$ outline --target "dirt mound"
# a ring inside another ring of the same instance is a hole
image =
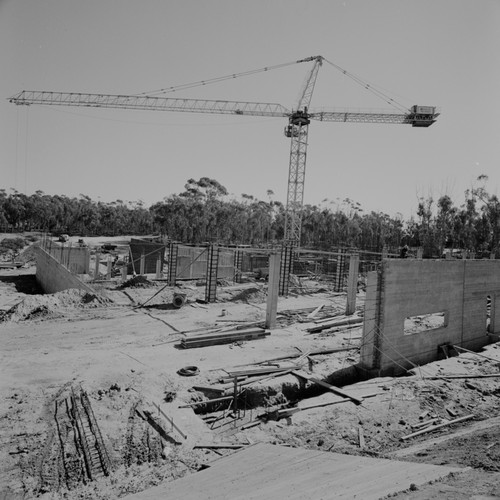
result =
[[[16,261],[21,262],[25,264],[36,261],[36,252],[35,247],[38,245],[35,243],[33,243],[21,251],[17,257],[16,256]]]
[[[263,288],[257,287],[248,288],[240,291],[230,299],[230,302],[239,302],[237,301],[248,303],[260,303],[265,302],[267,296],[266,292]]]
[[[76,289],[68,289],[54,294],[46,295],[29,296],[0,315],[0,321],[20,321],[40,319],[51,319],[64,316],[64,311],[72,308],[97,307],[103,305],[103,298],[85,291]]]
[[[119,289],[132,288],[145,288],[154,287],[155,285],[154,283],[149,280],[144,276],[140,275],[138,275],[126,281],[118,287]]]

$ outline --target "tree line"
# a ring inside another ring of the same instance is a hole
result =
[[[0,188],[0,232],[40,231],[54,234],[63,233],[84,236],[103,235],[107,236],[161,234],[175,241],[194,244],[217,242],[224,245],[243,244],[256,246],[277,245],[282,241],[284,233],[285,207],[281,202],[273,200],[273,192],[268,190],[268,200],[260,200],[243,193],[240,199],[229,199],[227,189],[216,180],[204,177],[198,180],[189,179],[181,193],[169,196],[147,208],[142,201],[126,202],[119,200],[108,203],[93,200],[85,195],[71,198],[61,195],[47,195],[39,191],[30,196],[14,191],[9,194]],[[440,257],[446,249],[459,248],[481,255],[497,251],[500,240],[500,203],[496,195],[489,194],[486,188],[487,176],[480,176],[476,187],[465,192],[464,202],[457,206],[447,194],[435,200],[431,197],[418,199],[416,215],[405,221],[400,214],[393,216],[380,212],[365,212],[360,204],[348,198],[318,205],[303,206],[301,243],[303,247],[327,250],[334,248],[355,248],[380,252],[384,246],[394,252],[404,246],[424,248],[424,257]]]

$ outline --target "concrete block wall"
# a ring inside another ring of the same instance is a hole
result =
[[[45,293],[53,293],[72,288],[84,290],[91,293],[95,293],[95,290],[73,274],[55,258],[42,248],[38,247],[36,250],[36,278]]]
[[[439,346],[448,343],[476,351],[492,340],[487,331],[487,297],[492,299],[490,333],[500,333],[500,284],[500,261],[490,260],[384,260],[379,271],[369,273],[366,299],[360,368],[375,374],[398,374],[415,365],[421,365],[438,359],[440,352]],[[444,312],[444,327],[404,335],[404,322],[407,317]]]

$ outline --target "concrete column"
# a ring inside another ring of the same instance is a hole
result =
[[[490,259],[493,260],[495,259],[495,252],[491,252],[490,255]]]
[[[357,285],[359,269],[359,255],[351,255],[349,263],[349,271],[347,287],[347,294],[346,315],[350,315],[354,314],[355,310],[356,303]]]
[[[127,280],[127,264],[124,264],[121,270],[121,278],[122,282],[128,281]]]
[[[159,253],[158,256],[156,263],[156,279],[160,279],[162,277],[161,260],[161,256]]]
[[[337,255],[337,261],[336,272],[334,280],[334,292],[341,292],[343,289],[343,282],[345,266],[345,260],[346,258],[345,251],[339,248],[339,252]]]
[[[422,247],[418,247],[417,249],[417,253],[416,258],[419,259],[423,259],[423,249]]]
[[[291,244],[286,244],[282,246],[281,255],[281,264],[280,275],[279,294],[282,296],[288,296],[288,288],[290,276],[293,270],[294,248]]]
[[[143,253],[140,258],[140,275],[144,275],[145,273],[145,254]]]
[[[268,290],[266,312],[266,317],[265,328],[271,329],[276,327],[277,308],[279,291],[281,255],[278,253],[269,256],[269,267]]]
[[[111,280],[112,266],[112,262],[109,256],[108,255],[107,266],[107,280]]]
[[[72,243],[70,242],[68,246],[68,249],[66,257],[66,265],[67,269],[71,270],[71,257]]]
[[[94,279],[94,280],[98,280],[99,276],[99,268],[100,256],[100,252],[101,251],[97,250],[95,260]]]
[[[211,244],[209,244],[206,251],[207,253],[206,283],[205,292],[205,301],[208,303],[216,301],[217,287],[218,260],[219,258],[219,248]]]
[[[171,286],[175,286],[176,280],[177,269],[178,251],[178,245],[171,243],[169,247],[168,266],[168,284]]]
[[[236,283],[241,283],[242,281],[242,266],[243,254],[240,250],[236,249],[234,253],[234,270],[233,281]]]

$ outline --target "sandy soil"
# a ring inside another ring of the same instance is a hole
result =
[[[462,473],[419,489],[399,494],[399,498],[486,498],[500,494],[500,465],[499,378],[428,380],[421,375],[460,373],[499,373],[500,346],[493,344],[482,353],[493,361],[468,353],[423,367],[415,376],[396,379],[386,378],[360,382],[342,388],[354,395],[373,395],[358,406],[350,402],[300,410],[287,419],[261,421],[260,425],[242,430],[243,424],[255,421],[259,416],[295,403],[302,407],[337,402],[340,398],[310,383],[306,385],[292,374],[260,382],[247,391],[246,409],[232,415],[213,404],[211,413],[197,413],[181,406],[218,394],[192,387],[220,387],[219,379],[229,370],[242,369],[241,365],[308,351],[347,347],[360,342],[361,328],[333,333],[310,334],[305,330],[313,324],[304,314],[322,304],[330,311],[344,311],[346,296],[331,293],[326,285],[304,281],[288,298],[279,300],[280,326],[264,339],[193,349],[178,348],[183,332],[265,319],[265,292],[263,283],[222,287],[214,304],[204,305],[196,302],[204,293],[203,287],[183,285],[189,301],[179,310],[171,306],[172,291],[159,283],[107,291],[108,302],[72,290],[49,296],[37,295],[33,267],[13,270],[0,270],[0,419],[2,432],[0,452],[0,498],[35,498],[109,499],[122,497],[193,472],[231,449],[194,448],[202,444],[245,444],[262,441],[323,450],[470,467]],[[70,423],[54,412],[82,389],[87,393],[112,466],[112,474],[84,484],[59,455],[63,445],[68,459],[73,452],[69,440],[61,446],[61,436],[71,436]],[[321,379],[357,363],[357,350],[314,356],[302,368]],[[400,438],[415,431],[415,426],[431,418],[451,419],[474,414],[473,420],[404,441]],[[156,403],[175,424],[174,428],[162,419],[167,435],[162,437],[140,414],[157,411]],[[179,368],[197,366],[200,374],[188,377],[178,375]],[[159,295],[144,308],[135,308],[160,290]],[[465,433],[439,443],[438,437],[453,437],[458,430]],[[363,294],[358,294],[358,306],[362,310]],[[61,433],[62,423],[69,429]]]

